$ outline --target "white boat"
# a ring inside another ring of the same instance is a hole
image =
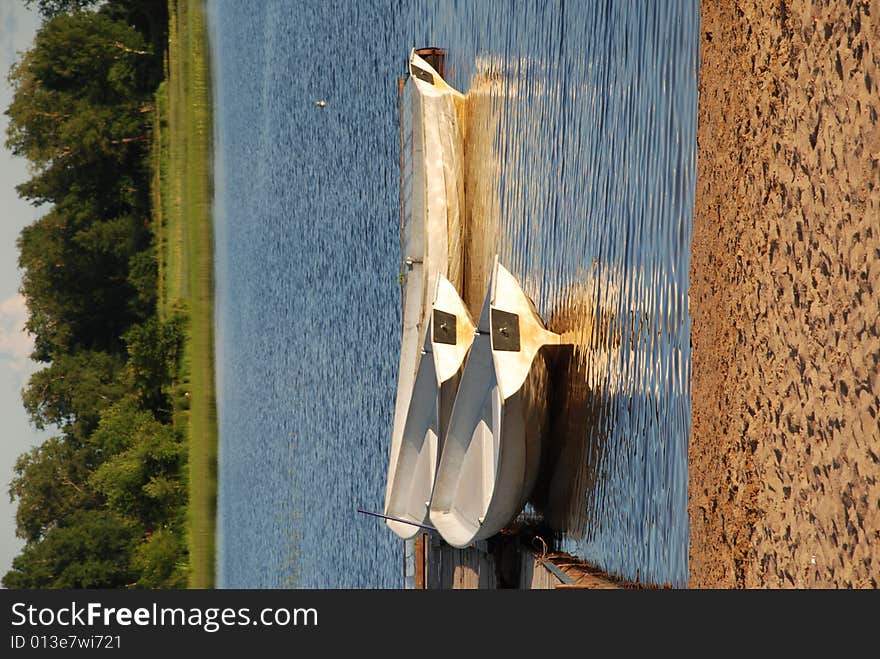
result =
[[[442,452],[443,441],[455,398],[464,361],[475,335],[475,326],[463,302],[450,282],[441,275],[437,281],[437,289],[412,392],[397,456],[396,468],[391,480],[385,512],[387,525],[400,537],[407,539],[417,534],[426,523],[438,460]]]
[[[501,266],[496,257],[485,301],[478,324],[478,333],[468,353],[446,435],[429,510],[429,520],[448,544],[460,548],[495,535],[513,520],[522,509],[532,490],[537,476],[547,413],[547,370],[543,355],[538,354],[545,345],[560,344],[560,336],[546,329],[533,305],[511,273]]]
[[[464,96],[451,87],[427,61],[412,50],[409,62],[409,74],[401,94],[401,170],[404,206],[402,240],[402,275],[403,291],[402,332],[392,437],[386,486],[385,515],[418,522],[425,518],[439,452],[437,429],[433,430],[434,439],[427,438],[427,429],[420,440],[415,438],[416,428],[425,429],[431,425],[425,416],[432,388],[439,388],[442,381],[431,375],[433,359],[423,359],[422,353],[431,351],[430,323],[433,295],[447,289],[437,283],[447,278],[454,293],[461,275],[450,270],[450,262],[460,266],[456,251],[461,249],[460,225],[463,194],[462,141],[456,105]],[[412,537],[419,530],[417,526],[386,519],[389,527],[402,538]],[[411,507],[421,505],[420,514]],[[416,492],[427,491],[413,499]],[[421,448],[412,453],[417,443]]]

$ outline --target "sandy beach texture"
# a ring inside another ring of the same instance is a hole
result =
[[[689,454],[690,586],[729,588],[877,588],[880,578],[880,223],[880,0],[817,3],[804,0],[774,2],[718,0],[702,3],[697,182],[690,299],[693,327],[693,424]]]

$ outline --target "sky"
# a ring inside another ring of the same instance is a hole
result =
[[[15,536],[15,505],[9,501],[8,489],[17,457],[45,439],[49,433],[37,432],[30,424],[21,402],[21,389],[38,366],[28,359],[33,344],[30,335],[23,331],[27,310],[20,294],[21,274],[17,266],[18,255],[16,241],[21,229],[43,214],[44,210],[37,210],[17,197],[15,186],[28,179],[27,163],[24,159],[15,157],[5,148],[7,118],[4,113],[0,118],[0,170],[0,577],[7,572],[24,543]],[[0,0],[0,105],[4,112],[12,99],[12,91],[7,80],[8,71],[20,52],[30,48],[40,19],[36,12],[25,9],[21,0]]]

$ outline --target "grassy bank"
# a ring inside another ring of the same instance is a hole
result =
[[[166,78],[157,93],[154,150],[153,194],[159,253],[159,315],[164,319],[178,312],[187,320],[184,349],[173,392],[175,425],[186,438],[189,449],[187,544],[189,551],[189,586],[193,588],[214,587],[217,437],[213,339],[213,239],[211,210],[212,194],[212,110],[206,27],[201,0],[169,0],[169,46],[166,58]]]

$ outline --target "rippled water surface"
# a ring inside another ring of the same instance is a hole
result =
[[[411,46],[438,45],[448,50],[446,79],[466,96],[466,273],[463,295],[473,309],[480,304],[494,253],[520,280],[546,322],[571,344],[554,358],[550,392],[552,427],[532,508],[558,531],[561,547],[622,576],[678,586],[687,585],[687,445],[690,428],[688,278],[695,174],[699,3],[549,2],[264,2],[248,4],[227,0],[210,4],[216,87],[217,351],[221,446],[217,583],[225,587],[401,587],[403,544],[377,520],[357,514],[356,509],[382,510],[399,348],[399,194],[397,84]]]

